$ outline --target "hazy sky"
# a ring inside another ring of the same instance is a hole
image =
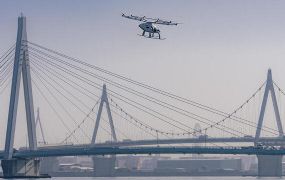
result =
[[[65,53],[71,56],[86,60],[90,63],[148,84],[223,110],[228,112],[241,103],[256,90],[261,83],[265,80],[267,69],[272,67],[273,77],[278,84],[285,89],[285,5],[285,1],[277,0],[241,0],[237,1],[231,0],[158,0],[154,1],[114,0],[103,1],[87,0],[64,0],[58,1],[54,0],[44,1],[32,0],[26,1],[18,0],[8,1],[0,0],[0,55],[16,41],[17,17],[22,11],[27,18],[28,24],[28,40]],[[161,34],[166,40],[152,40],[138,36],[142,31],[138,28],[139,22],[125,19],[120,16],[122,12],[151,17],[158,17],[183,23],[173,27],[160,26]]]

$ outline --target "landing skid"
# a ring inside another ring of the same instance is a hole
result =
[[[151,39],[163,40],[167,39],[165,38],[151,37],[147,36],[149,35],[136,34],[139,36]]]

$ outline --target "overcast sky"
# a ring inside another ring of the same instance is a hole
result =
[[[34,0],[24,1],[20,0],[8,1],[0,0],[0,55],[16,41],[17,17],[22,11],[27,18],[28,40],[62,52],[71,56],[86,60],[88,63],[96,65],[117,73],[187,98],[230,112],[252,94],[266,78],[267,69],[272,68],[274,80],[285,90],[285,5],[285,1],[279,0],[241,0],[237,1],[231,0],[158,0],[154,1],[114,0],[103,1],[87,0],[56,0],[42,1]],[[176,21],[183,24],[170,27],[160,25],[161,34],[166,40],[153,40],[137,36],[142,33],[138,26],[139,22],[121,18],[121,12],[129,14],[158,18]]]

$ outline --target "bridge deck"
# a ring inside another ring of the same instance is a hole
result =
[[[167,144],[179,144],[184,143],[184,144],[215,143],[254,143],[255,140],[254,137],[235,137],[215,138],[210,137],[212,138],[207,137],[209,138],[182,138],[168,139],[164,139],[152,140],[154,139],[146,140],[126,141],[111,142],[101,143],[96,143],[97,148],[98,147],[103,147],[116,146],[120,147],[133,146],[138,146],[155,145],[160,144],[158,145]],[[275,146],[285,145],[285,140],[284,138],[276,137],[270,138],[272,137],[264,137],[259,139],[259,142],[263,144],[270,145],[277,145]],[[68,145],[51,145],[40,147],[41,148],[58,148],[73,147],[75,146],[80,147],[84,147],[87,145],[78,145],[70,144]]]
[[[44,148],[36,150],[21,150],[14,152],[13,157],[16,158],[28,158],[39,157],[62,156],[78,156],[99,155],[107,155],[130,154],[234,154],[257,155],[285,155],[285,149],[262,148],[254,147],[187,147],[183,146],[173,147],[104,147],[88,146],[83,147],[78,147],[56,148],[48,148],[44,149]],[[0,154],[0,158],[3,159],[3,150]]]

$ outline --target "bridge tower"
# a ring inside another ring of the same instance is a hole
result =
[[[26,18],[22,14],[18,19],[18,27],[14,63],[12,80],[10,101],[9,108],[7,125],[5,146],[4,155],[4,159],[1,163],[3,171],[4,177],[32,176],[39,176],[39,159],[17,159],[13,158],[13,154],[14,148],[13,149],[16,121],[20,87],[21,75],[23,79],[24,96],[26,113],[29,148],[31,150],[37,150],[37,144],[35,126],[35,122],[33,100],[31,78],[29,61],[28,48],[26,44],[27,39],[26,24]]]
[[[39,125],[42,138],[42,142],[45,146],[47,144],[44,134],[44,133],[40,117],[40,110],[41,109],[37,108],[37,113],[35,125],[37,128],[37,125]]]
[[[112,115],[108,98],[107,93],[107,89],[105,84],[104,83],[101,98],[101,100],[98,111],[96,119],[95,126],[91,143],[91,145],[94,145],[95,144],[97,135],[102,112],[104,104],[106,105],[106,108],[108,116],[109,123],[110,125],[112,138],[114,142],[117,142],[117,138],[114,126]],[[94,168],[95,176],[112,176],[115,168],[116,156],[104,157],[93,156],[92,158],[93,160],[93,164]]]
[[[255,137],[255,145],[257,145],[259,140],[262,128],[264,117],[266,106],[269,94],[270,91],[271,95],[274,111],[278,129],[279,135],[279,137],[283,137],[283,130],[280,115],[277,102],[276,96],[275,92],[272,78],[272,74],[271,69],[269,69],[267,74],[267,78],[265,90],[262,103],[259,117],[258,124]]]
[[[267,74],[267,78],[266,85],[262,102],[259,118],[257,127],[256,132],[254,145],[256,146],[258,145],[263,123],[266,106],[269,94],[269,92],[271,93],[271,97],[272,99],[275,116],[276,121],[279,134],[279,138],[283,138],[283,130],[279,111],[275,92],[273,82],[271,69],[269,69]],[[276,156],[264,155],[257,155],[258,161],[258,175],[261,176],[278,176],[278,177],[282,176],[282,160],[283,156],[281,155]]]
[[[109,101],[108,99],[106,86],[104,83],[103,88],[102,94],[101,96],[101,100],[98,111],[96,119],[95,126],[92,139],[91,144],[95,144],[96,139],[97,135],[102,112],[104,103],[106,104],[106,106],[109,122],[111,130],[111,134],[114,141],[117,142],[117,139],[114,126],[113,120],[110,107]]]

